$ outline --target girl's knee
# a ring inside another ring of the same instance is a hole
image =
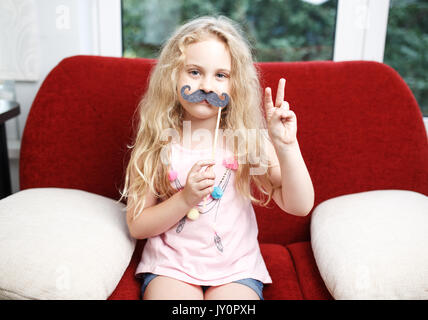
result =
[[[200,286],[191,284],[175,279],[165,276],[157,276],[148,284],[145,290],[143,298],[145,300],[203,300],[203,294],[202,290]]]
[[[209,288],[205,291],[204,298],[206,300],[260,300],[259,295],[251,288],[243,284],[234,282],[223,285],[219,286],[214,286]]]

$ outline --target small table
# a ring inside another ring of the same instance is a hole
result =
[[[12,193],[11,188],[11,184],[8,153],[6,132],[5,123],[8,120],[19,115],[20,113],[20,107],[18,103],[14,101],[0,99],[0,199],[4,198],[8,196]]]

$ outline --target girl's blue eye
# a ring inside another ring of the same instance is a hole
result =
[[[222,79],[229,77],[225,74],[223,73],[218,73],[217,76],[218,77]]]
[[[190,73],[191,75],[195,76],[199,75],[199,71],[195,70],[191,70]]]

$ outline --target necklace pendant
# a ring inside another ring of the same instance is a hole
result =
[[[223,195],[223,191],[220,187],[216,186],[215,185],[213,192],[211,194],[212,198],[216,199],[220,199]]]
[[[176,233],[180,233],[183,229],[184,228],[185,220],[186,220],[184,216],[179,222],[176,229]]]
[[[222,164],[228,169],[237,170],[239,165],[237,160],[233,157],[229,157],[229,158],[224,159]]]
[[[194,220],[193,221],[199,218],[200,214],[198,210],[199,209],[193,208],[192,209],[191,208],[187,214],[187,216],[190,220]]]
[[[215,231],[214,238],[214,242],[217,248],[220,252],[223,252],[224,247],[223,247],[221,239]]]
[[[175,180],[177,178],[178,174],[175,170],[170,170],[168,173],[168,178],[170,182],[171,180],[171,182]]]

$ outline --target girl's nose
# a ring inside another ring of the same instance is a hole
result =
[[[207,93],[210,92],[214,91],[214,89],[210,80],[211,79],[204,78],[201,82],[200,89]]]

